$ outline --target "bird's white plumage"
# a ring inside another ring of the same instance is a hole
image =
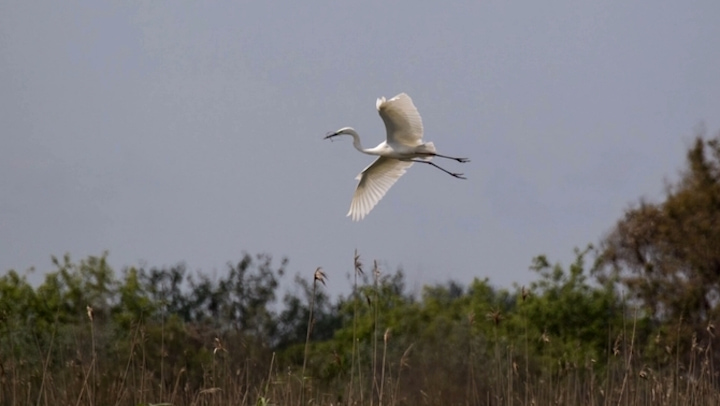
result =
[[[422,120],[417,109],[410,98],[406,93],[402,93],[386,101],[384,97],[378,99],[376,105],[378,111],[385,124],[387,132],[387,142],[390,144],[399,144],[409,146],[416,146],[422,144],[423,127]]]
[[[347,215],[351,217],[353,221],[358,221],[363,219],[375,206],[398,179],[405,173],[407,169],[414,164],[410,161],[403,161],[396,159],[381,156],[368,166],[356,177],[359,181],[353,197],[349,211]]]
[[[398,179],[412,166],[412,162],[400,160],[392,157],[381,156],[355,177],[359,181],[353,197],[348,215],[355,221],[362,220],[375,206]],[[386,143],[395,149],[406,147],[419,147],[422,143],[423,126],[420,115],[411,98],[404,92],[388,100],[383,97],[377,99],[376,107],[386,127],[387,135]],[[430,144],[430,152],[434,152],[434,147]]]
[[[354,222],[364,218],[383,197],[392,186],[407,170],[415,162],[429,164],[443,171],[452,176],[463,179],[462,174],[450,172],[430,161],[434,156],[455,160],[459,162],[467,162],[467,158],[456,158],[437,154],[432,142],[424,143],[422,139],[423,133],[422,120],[410,97],[404,92],[388,100],[383,97],[377,99],[376,107],[386,127],[387,133],[386,140],[373,148],[363,148],[358,133],[350,127],[346,127],[325,136],[326,139],[345,134],[353,137],[353,146],[360,152],[379,157],[356,177],[359,181],[352,200],[348,214]]]

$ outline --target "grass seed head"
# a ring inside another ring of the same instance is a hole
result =
[[[486,318],[494,323],[495,326],[498,326],[503,319],[502,312],[498,309],[496,309],[491,311],[486,314]]]
[[[204,389],[199,392],[199,394],[203,395],[208,394],[214,394],[220,392],[222,389],[218,387],[211,387],[213,388]]]
[[[319,281],[324,285],[326,285],[325,280],[327,277],[325,273],[323,271],[321,267],[318,267],[315,272],[314,275],[314,281]]]
[[[213,354],[216,354],[218,351],[227,353],[228,352],[226,348],[224,346],[222,342],[219,337],[215,337],[214,342],[214,347]]]
[[[354,259],[354,266],[356,274],[364,275],[364,273],[362,269],[362,264],[360,260],[360,256],[357,251],[357,249],[355,250]]]
[[[620,348],[622,336],[622,334],[619,334],[616,339],[614,343],[612,351],[614,356],[616,356],[620,354]]]
[[[373,273],[375,280],[375,281],[379,280],[381,273],[381,272],[377,263],[377,260],[374,260],[373,267]]]

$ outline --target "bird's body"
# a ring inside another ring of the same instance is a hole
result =
[[[359,182],[353,197],[350,209],[347,215],[352,217],[353,221],[358,221],[365,217],[381,199],[394,183],[416,162],[429,164],[455,177],[465,179],[461,174],[450,172],[429,161],[435,156],[455,160],[459,162],[469,162],[467,158],[456,158],[437,154],[433,142],[422,142],[423,127],[421,118],[410,97],[402,93],[388,100],[383,97],[378,99],[376,105],[378,111],[385,124],[387,132],[387,139],[374,148],[363,148],[358,133],[349,126],[327,135],[326,139],[345,134],[353,137],[353,145],[359,151],[366,154],[380,156],[376,160],[362,171],[356,178]]]

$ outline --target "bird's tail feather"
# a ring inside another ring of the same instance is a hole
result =
[[[435,154],[436,152],[435,146],[434,146],[433,142],[426,142],[428,143],[424,143],[417,147],[417,152],[424,153],[428,153]],[[433,157],[429,156],[425,158],[423,159],[425,160],[429,160]]]
[[[433,142],[428,142],[421,145],[421,146],[425,151],[423,152],[427,152],[436,153],[436,150],[434,145]]]

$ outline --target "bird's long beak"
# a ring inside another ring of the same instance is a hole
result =
[[[338,135],[339,135],[338,132],[328,132],[324,138],[325,139],[329,139]]]

